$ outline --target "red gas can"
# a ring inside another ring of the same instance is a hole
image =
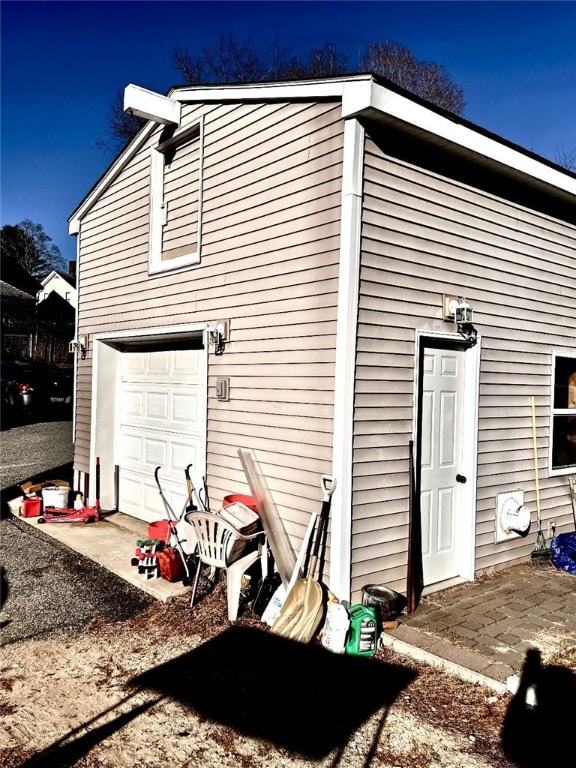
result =
[[[38,497],[28,497],[24,499],[22,507],[22,517],[28,518],[29,517],[36,517],[40,516],[41,512],[41,499]]]

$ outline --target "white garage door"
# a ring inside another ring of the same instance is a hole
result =
[[[166,516],[166,510],[154,478],[155,467],[160,466],[159,476],[164,495],[177,516],[182,513],[187,497],[184,469],[191,464],[191,476],[196,488],[200,487],[205,468],[206,370],[206,354],[204,349],[127,352],[122,353],[120,407],[115,436],[115,462],[119,468],[119,510],[143,520],[150,521]]]

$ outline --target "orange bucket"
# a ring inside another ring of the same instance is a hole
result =
[[[257,508],[256,503],[253,497],[249,495],[239,494],[232,494],[224,497],[223,502],[223,507],[229,506],[234,503],[240,503],[244,505],[253,511],[257,513]]]
[[[168,543],[170,536],[171,527],[175,524],[168,520],[160,520],[148,524],[148,539],[155,539],[163,542]]]

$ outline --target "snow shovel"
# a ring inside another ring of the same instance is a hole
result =
[[[272,578],[278,577],[278,582],[265,609],[261,615],[261,620],[271,626],[278,616],[287,596],[291,591],[299,576],[306,574],[305,561],[308,554],[310,543],[318,515],[317,513],[312,513],[290,580],[287,587],[285,588],[277,571],[273,574]]]
[[[277,617],[270,628],[272,632],[286,638],[304,643],[309,643],[315,635],[322,620],[324,609],[324,591],[322,585],[314,579],[318,558],[320,546],[329,517],[331,497],[335,489],[336,483],[335,478],[324,475],[321,481],[323,500],[307,576],[296,583],[288,594]]]

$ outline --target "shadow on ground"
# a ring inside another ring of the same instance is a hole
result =
[[[573,764],[574,753],[574,728],[576,724],[576,675],[566,667],[542,664],[540,650],[532,649],[526,653],[518,690],[509,705],[501,732],[501,741],[504,754],[520,768],[539,768],[555,764],[568,766]],[[560,754],[573,755],[565,763]]]
[[[379,709],[392,705],[400,693],[418,674],[404,667],[348,655],[336,655],[315,644],[307,645],[282,638],[260,629],[233,626],[196,649],[169,662],[149,670],[131,681],[136,690],[153,692],[157,695],[153,701],[85,733],[86,723],[42,753],[31,758],[22,768],[72,765],[103,739],[111,735],[129,720],[165,697],[179,701],[203,718],[229,727],[249,737],[264,741],[309,759],[321,759],[334,750],[341,753],[354,732]],[[375,738],[385,722],[385,713]]]

